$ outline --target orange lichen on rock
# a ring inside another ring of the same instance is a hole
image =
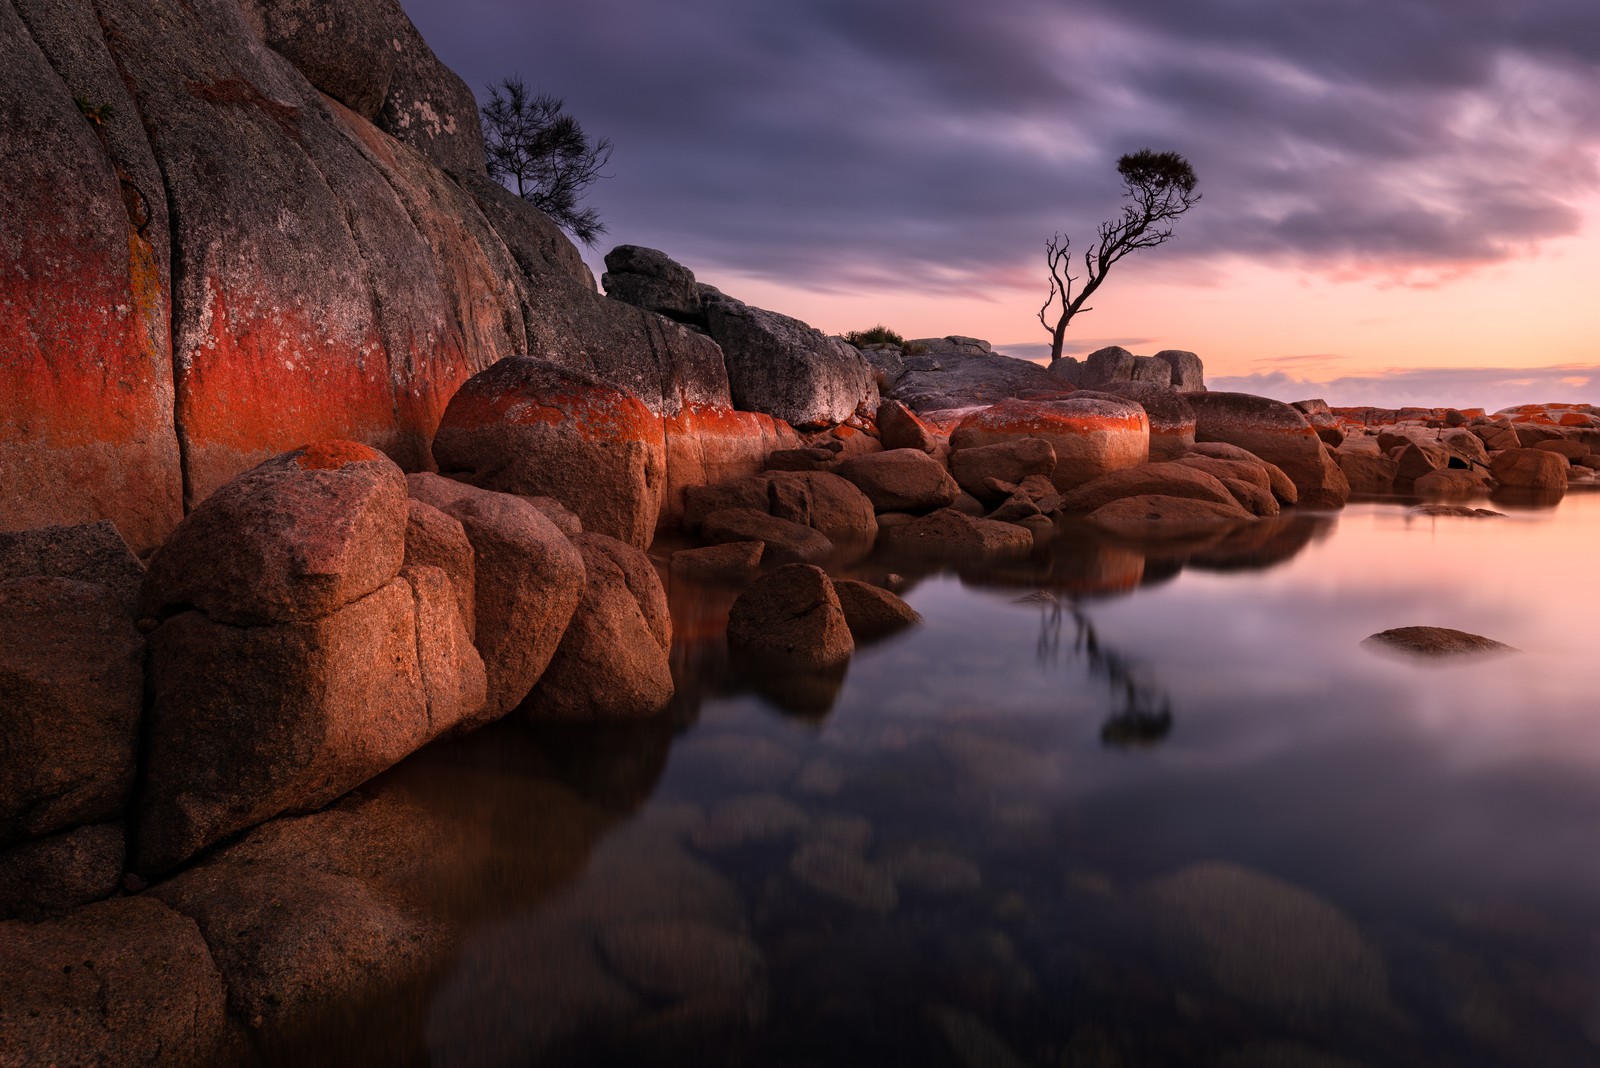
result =
[[[371,462],[385,460],[385,455],[373,448],[350,441],[336,440],[308,444],[295,449],[292,454],[295,463],[304,470],[335,470],[351,463]]]

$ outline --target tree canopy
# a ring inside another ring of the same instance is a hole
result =
[[[1200,201],[1194,169],[1181,154],[1144,149],[1121,156],[1116,167],[1123,180],[1125,203],[1119,218],[1100,224],[1096,240],[1083,253],[1083,275],[1073,275],[1069,239],[1058,232],[1045,243],[1050,291],[1039,313],[1040,322],[1052,336],[1052,359],[1060,359],[1067,325],[1075,315],[1092,310],[1084,302],[1099,288],[1111,266],[1133,251],[1162,245],[1173,236],[1172,222]],[[1058,304],[1054,323],[1049,317]]]
[[[603,174],[612,152],[612,143],[606,137],[591,141],[576,118],[566,113],[563,99],[547,93],[531,93],[520,78],[510,77],[489,88],[490,99],[481,109],[489,175],[541,210],[578,240],[590,245],[607,230],[595,208],[580,205],[589,185]]]

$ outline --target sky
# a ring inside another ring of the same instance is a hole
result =
[[[604,251],[623,242],[659,248],[732,296],[801,318],[832,334],[882,323],[906,336],[980,336],[1012,356],[1046,355],[1044,241],[1059,230],[1080,250],[1122,204],[1116,158],[1143,147],[1180,152],[1194,165],[1202,198],[1164,246],[1123,259],[1066,334],[1069,355],[1116,343],[1139,353],[1188,348],[1204,358],[1208,384],[1292,400],[1320,396],[1335,404],[1499,406],[1545,401],[1600,401],[1600,4],[1592,0],[658,0],[402,0],[426,40],[479,94],[509,74],[563,98],[589,134],[615,143],[608,173],[589,193],[609,229],[585,256],[600,276]]]

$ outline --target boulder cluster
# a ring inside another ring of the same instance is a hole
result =
[[[1331,408],[1320,399],[1294,403],[1329,447],[1355,493],[1366,495],[1398,495],[1442,502],[1489,495],[1516,503],[1553,503],[1570,487],[1600,481],[1600,408],[1576,404],[1515,406],[1490,415],[1481,409],[1418,409]]]

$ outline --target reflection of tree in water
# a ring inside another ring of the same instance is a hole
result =
[[[1091,675],[1105,681],[1111,691],[1112,705],[1110,714],[1101,727],[1101,739],[1105,744],[1119,747],[1156,745],[1170,733],[1173,720],[1170,696],[1165,689],[1140,678],[1136,665],[1118,651],[1103,644],[1091,619],[1075,599],[1062,600],[1054,594],[1042,592],[1030,595],[1022,600],[1040,604],[1042,611],[1038,650],[1040,661],[1046,663],[1059,661],[1062,653],[1066,620],[1070,617],[1075,627],[1071,654],[1085,659]]]

